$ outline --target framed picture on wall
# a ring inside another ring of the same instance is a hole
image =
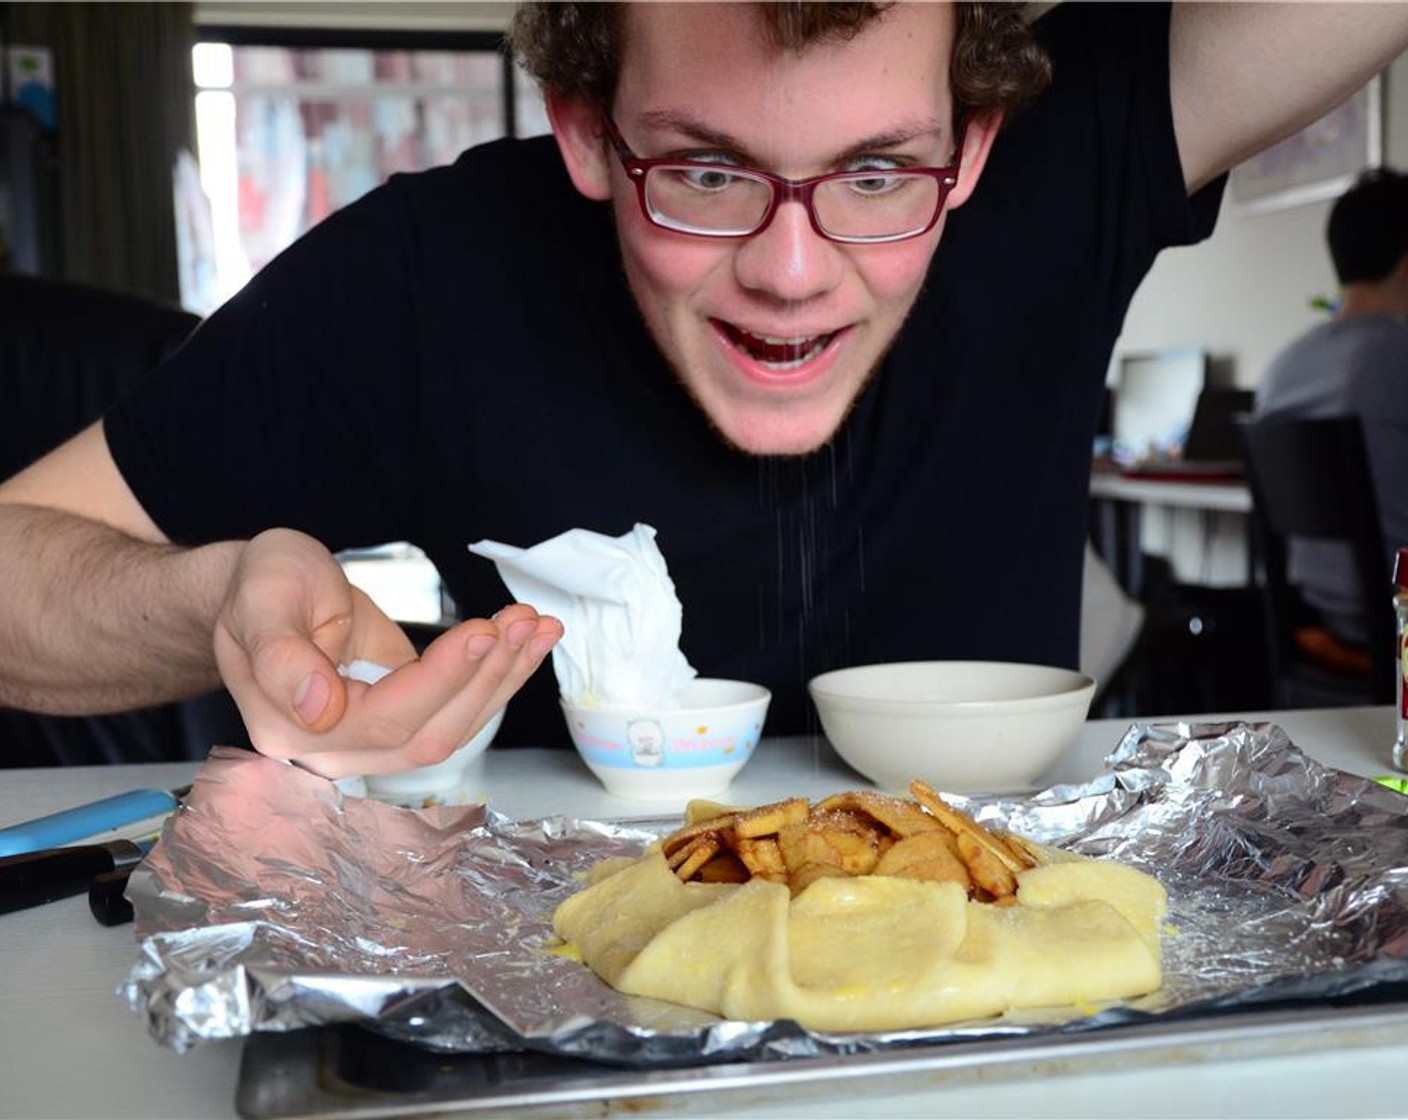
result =
[[[1377,76],[1341,106],[1305,128],[1232,169],[1229,186],[1235,212],[1248,216],[1338,197],[1365,168],[1380,166],[1382,159],[1382,75]]]

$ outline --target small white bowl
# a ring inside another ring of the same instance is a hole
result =
[[[364,778],[367,796],[402,806],[421,806],[427,803],[444,802],[446,796],[464,783],[471,767],[489,747],[503,720],[506,708],[500,708],[474,736],[441,762],[399,772],[368,775]],[[359,659],[338,668],[340,675],[369,684],[375,684],[391,672],[390,667],[371,661]]]
[[[676,802],[723,792],[754,751],[762,732],[771,693],[760,685],[737,681],[703,678],[690,681],[681,692],[681,706],[673,709],[636,709],[583,706],[560,700],[571,738],[586,765],[612,795],[625,798]]]
[[[478,733],[441,762],[400,772],[365,775],[368,795],[376,799],[403,805],[420,805],[427,801],[436,801],[463,784],[473,766],[487,750],[503,721],[506,708],[500,708]]]
[[[901,791],[916,777],[940,789],[957,793],[1002,792],[1030,789],[1072,743],[1087,715],[1096,682],[1074,670],[1018,663],[971,661],[932,661],[879,664],[842,669],[819,675],[808,684],[827,739],[846,762],[882,788]]]

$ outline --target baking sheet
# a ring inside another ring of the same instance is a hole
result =
[[[1355,1046],[1408,1045],[1408,990],[1373,988],[1383,999],[1368,1006],[1335,1007],[1306,1004],[1241,1013],[1166,1019],[1079,1033],[949,1042],[845,1056],[768,1060],[681,1069],[628,1070],[584,1060],[531,1052],[445,1056],[375,1038],[356,1027],[340,1026],[252,1036],[246,1044],[236,1099],[237,1111],[250,1120],[366,1120],[375,1117],[453,1113],[457,1115],[632,1116],[659,1111],[674,1115],[726,1115],[770,1105],[796,1115],[835,1100],[860,1101],[873,1113],[875,1097],[934,1092],[989,1079],[1008,1084],[1024,1079],[1153,1067],[1339,1051]],[[369,1070],[391,1072],[369,1079]]]
[[[1332,1000],[1408,979],[1403,959],[1408,918],[1402,879],[1408,866],[1408,797],[1309,760],[1273,725],[1134,726],[1093,781],[1017,799],[958,800],[981,819],[1091,855],[1115,856],[1155,873],[1170,890],[1170,934],[1165,939],[1165,986],[1154,994],[1101,1009],[1049,1009],[926,1030],[867,1035],[824,1035],[786,1023],[732,1023],[688,1008],[621,996],[572,961],[545,951],[552,908],[579,885],[578,873],[605,855],[628,854],[677,822],[506,821],[474,808],[401,809],[342,796],[323,780],[260,756],[222,752],[202,769],[191,797],[132,883],[142,953],[124,993],[158,1039],[179,1050],[208,1039],[354,1020],[403,1041],[450,1052],[530,1049],[624,1065],[651,1067],[856,1054],[935,1043],[1053,1036],[1299,1000]]]

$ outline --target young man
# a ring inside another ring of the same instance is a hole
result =
[[[1282,419],[1357,415],[1361,420],[1378,497],[1385,544],[1391,552],[1408,545],[1408,416],[1408,176],[1384,169],[1367,173],[1331,208],[1325,236],[1342,293],[1335,317],[1300,336],[1276,357],[1258,387],[1255,412],[1259,418]],[[1348,548],[1331,541],[1292,541],[1289,572],[1309,603],[1318,609],[1334,653],[1344,656],[1342,647],[1361,652],[1365,641],[1365,598]]]
[[[593,13],[564,4],[545,15],[571,24],[557,73],[597,66],[598,84],[548,90],[556,142],[501,143],[468,152],[453,168],[395,180],[313,231],[210,319],[148,385],[97,426],[0,488],[0,701],[70,711],[159,699],[210,685],[216,661],[258,748],[336,775],[434,761],[459,743],[539,664],[559,630],[525,605],[456,627],[416,660],[399,630],[347,586],[327,549],[404,538],[425,547],[467,614],[485,610],[501,594],[493,568],[464,550],[480,537],[526,546],[575,526],[620,534],[638,520],[654,525],[684,606],[684,650],[701,673],[768,683],[774,734],[807,728],[806,679],[834,665],[927,656],[1073,662],[1090,444],[1106,361],[1130,296],[1160,248],[1207,234],[1226,167],[1323,113],[1384,65],[1408,41],[1408,6],[1062,5],[1037,24],[1054,70],[1050,89],[1001,128],[1003,100],[949,81],[1001,41],[959,37],[985,14],[938,4],[846,5],[847,33],[779,37],[755,5],[647,4]],[[503,742],[562,740],[550,674],[538,674],[508,710]],[[372,689],[343,685],[334,666],[359,656],[403,666]],[[827,7],[792,4],[804,29]]]

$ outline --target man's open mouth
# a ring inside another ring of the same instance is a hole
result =
[[[755,361],[779,372],[783,372],[800,367],[822,353],[835,336],[837,332],[788,338],[753,334],[727,323],[720,322],[719,326],[732,344]]]

